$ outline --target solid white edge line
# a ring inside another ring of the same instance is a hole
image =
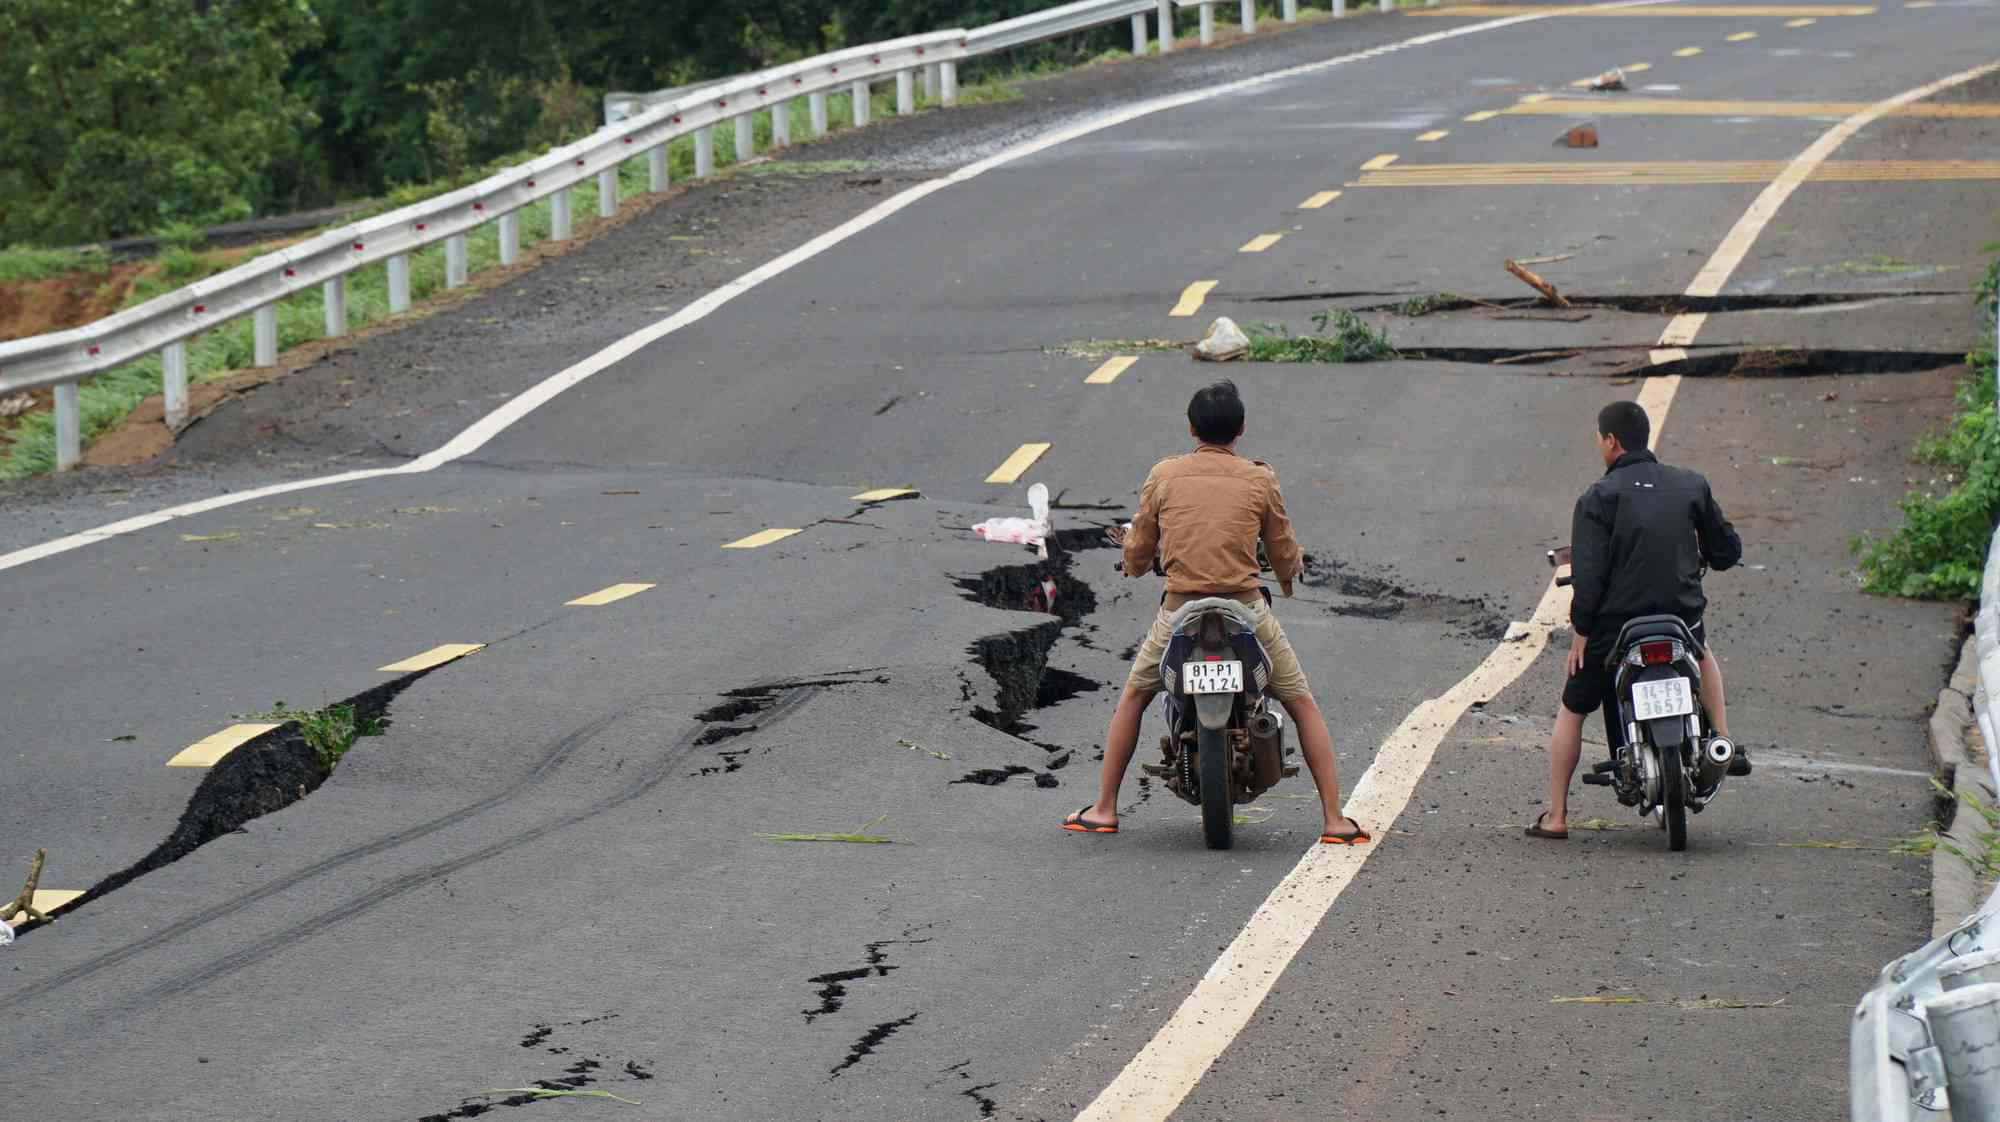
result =
[[[1080,1114],[1075,1122],[1165,1122],[1240,1033],[1368,857],[1381,843],[1365,848],[1314,846],[1275,888],[1159,1032]],[[1408,802],[1437,749],[1475,699],[1489,699],[1512,683],[1547,645],[1552,631],[1566,622],[1568,591],[1550,584],[1527,624],[1514,623],[1502,643],[1469,675],[1440,697],[1420,703],[1387,739],[1345,803],[1348,813],[1385,836]],[[1715,296],[1790,193],[1847,138],[1892,109],[2000,68],[1998,61],[1881,102],[1835,126],[1787,166],[1732,229],[1687,290],[1688,295]],[[1682,379],[1672,376],[1645,379],[1635,398],[1652,421],[1652,445],[1657,447]],[[1676,316],[1661,345],[1691,343],[1706,317]]]
[[[740,295],[802,263],[939,190],[1077,138],[1146,116],[1408,49],[1548,18],[1550,13],[1529,13],[1427,34],[1370,49],[1217,86],[1148,101],[1060,129],[911,188],[698,299],[666,319],[619,340],[514,397],[440,447],[405,464],[271,485],[167,508],[0,555],[0,571],[180,518],[306,489],[394,475],[427,472],[471,454],[513,424],[553,398],[640,349],[702,319]],[[1595,7],[1614,8],[1649,6],[1678,0],[1621,0]]]

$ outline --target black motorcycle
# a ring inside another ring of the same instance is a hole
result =
[[[1658,815],[1673,852],[1687,847],[1687,815],[1700,812],[1716,795],[1738,751],[1728,738],[1714,734],[1701,702],[1699,645],[1685,622],[1674,614],[1639,617],[1624,625],[1612,647],[1613,688],[1604,705],[1604,722],[1613,758],[1598,764],[1582,780],[1587,785],[1612,787],[1622,805],[1637,808],[1642,815]],[[1550,565],[1559,568],[1570,565],[1570,549],[1549,552]],[[1557,575],[1557,586],[1569,586],[1570,575]]]

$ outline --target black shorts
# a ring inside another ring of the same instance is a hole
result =
[[[1582,671],[1567,679],[1562,696],[1562,705],[1571,712],[1586,716],[1601,709],[1609,697],[1614,679],[1613,669],[1608,663],[1614,655],[1612,648],[1622,627],[1622,623],[1616,626],[1605,626],[1587,640]],[[1696,643],[1696,657],[1706,648],[1705,621],[1697,620],[1690,627]]]

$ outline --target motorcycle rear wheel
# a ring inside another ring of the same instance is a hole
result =
[[[1686,770],[1679,758],[1679,747],[1661,749],[1662,787],[1662,810],[1670,851],[1679,852],[1687,849],[1687,808],[1688,796]]]
[[[1198,758],[1201,786],[1201,802],[1204,838],[1208,849],[1227,850],[1233,847],[1233,825],[1234,809],[1229,788],[1229,758],[1225,735],[1222,731],[1201,728],[1198,735]]]

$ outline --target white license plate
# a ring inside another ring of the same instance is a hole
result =
[[[1183,685],[1185,693],[1194,694],[1237,693],[1243,690],[1243,663],[1238,660],[1204,661],[1183,663]]]
[[[1691,684],[1686,678],[1675,678],[1640,682],[1633,684],[1634,719],[1642,721],[1693,714],[1694,707]]]

